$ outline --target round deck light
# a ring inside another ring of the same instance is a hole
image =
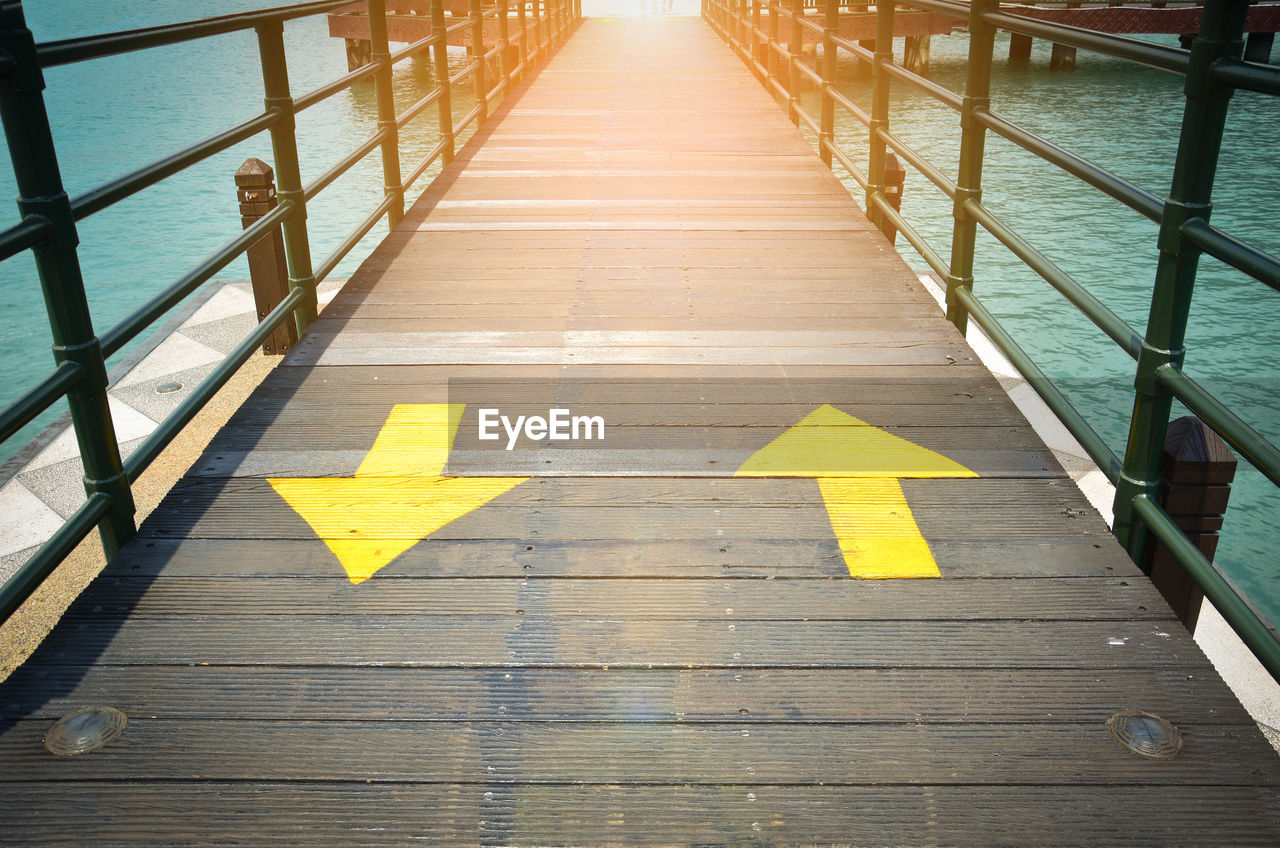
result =
[[[1107,726],[1113,736],[1121,745],[1140,756],[1152,759],[1168,759],[1177,755],[1182,747],[1182,738],[1178,729],[1164,719],[1142,711],[1122,711],[1111,716],[1107,721]]]
[[[124,713],[115,708],[107,706],[93,706],[74,711],[58,720],[45,735],[44,747],[55,756],[71,756],[97,750],[111,743],[121,735],[127,726],[128,720]]]

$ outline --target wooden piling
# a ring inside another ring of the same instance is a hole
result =
[[[280,228],[276,227],[247,250],[247,256],[258,318],[262,321],[289,294],[289,285],[285,250]],[[243,229],[247,229],[278,206],[273,168],[257,158],[249,158],[236,170],[235,179]],[[282,355],[292,349],[298,339],[297,327],[292,320],[285,320],[262,346],[264,355]]]
[[[348,38],[344,39],[346,51],[348,70],[353,71],[370,63],[372,59],[372,45],[370,40]]]
[[[1032,37],[1017,33],[1011,33],[1009,49],[1009,65],[1024,67],[1030,63],[1033,41]]]
[[[1162,485],[1159,503],[1206,558],[1212,562],[1238,461],[1228,446],[1208,425],[1193,416],[1183,416],[1169,425],[1161,460]],[[1157,544],[1143,567],[1155,585],[1188,629],[1194,633],[1204,595],[1200,588],[1164,546]]]
[[[921,75],[927,75],[930,67],[930,54],[931,36],[927,35],[917,36],[906,36],[905,39],[903,64],[906,69]]]
[[[1072,46],[1054,43],[1052,47],[1050,66],[1050,71],[1074,71],[1076,64],[1076,58],[1077,48]]]

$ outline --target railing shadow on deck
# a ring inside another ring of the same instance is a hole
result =
[[[1205,2],[1201,30],[1187,50],[1041,21],[1000,10],[999,0],[921,0],[877,4],[875,44],[856,43],[839,35],[840,0],[827,0],[818,7],[803,0],[704,0],[704,17],[770,92],[782,101],[792,122],[815,133],[819,155],[829,166],[843,168],[865,192],[865,208],[873,223],[895,227],[946,284],[947,317],[963,332],[972,318],[1017,368],[1116,487],[1114,532],[1140,566],[1155,543],[1161,543],[1199,586],[1273,676],[1280,680],[1280,637],[1247,597],[1188,539],[1159,504],[1160,462],[1173,403],[1177,400],[1201,418],[1267,478],[1280,487],[1280,450],[1183,371],[1184,343],[1199,256],[1204,252],[1275,290],[1280,290],[1280,260],[1209,223],[1211,190],[1230,97],[1236,89],[1280,95],[1280,68],[1242,59],[1248,3],[1217,0]],[[990,81],[996,29],[1100,53],[1185,76],[1187,95],[1171,192],[1165,200],[992,111]],[[1011,228],[982,199],[984,140],[990,130],[1159,225],[1159,258],[1146,333],[1139,332]],[[975,239],[981,226],[1083,314],[1135,362],[1135,399],[1125,456],[1118,456],[974,293]],[[894,12],[897,6],[950,16],[968,28],[969,48],[965,91],[958,94],[893,61]],[[890,84],[897,82],[924,93],[959,113],[961,141],[955,180],[891,131]],[[895,207],[886,188],[886,159],[891,149],[954,203],[949,262]],[[850,100],[836,88],[837,57],[842,51],[872,71],[872,101],[869,111]],[[836,107],[867,129],[866,168],[834,141]],[[804,109],[799,95],[806,84],[818,88],[822,112],[816,118]],[[805,65],[802,47],[805,36],[822,44],[820,71]]]
[[[21,222],[0,234],[0,262],[31,249],[45,295],[54,339],[55,371],[0,413],[0,441],[8,438],[63,397],[67,397],[85,471],[87,501],[0,589],[0,620],[8,617],[96,526],[108,559],[148,545],[136,536],[132,484],[253,353],[286,321],[296,322],[300,336],[317,317],[316,287],[384,217],[393,231],[404,217],[407,191],[435,166],[450,164],[458,153],[482,143],[492,105],[508,109],[516,86],[530,79],[582,20],[579,0],[469,0],[470,14],[445,25],[443,0],[432,0],[433,34],[392,53],[385,34],[385,0],[369,0],[373,61],[310,92],[295,97],[290,88],[282,32],[285,21],[352,5],[349,0],[324,0],[202,20],[37,45],[26,26],[20,0],[0,2],[0,110],[20,193]],[[63,189],[43,94],[45,68],[250,29],[257,33],[267,106],[261,115],[72,199]],[[270,133],[280,204],[214,254],[109,330],[95,335],[76,253],[76,222],[262,132]],[[234,260],[277,228],[283,229],[291,292],[190,394],[127,459],[121,457],[107,400],[106,361]],[[294,127],[294,114],[369,79],[375,85],[378,131],[308,185],[302,185]],[[306,203],[375,149],[381,151],[386,190],[383,199],[329,255],[313,265],[306,221]],[[430,52],[436,87],[397,115],[391,89],[391,71],[396,62]],[[402,177],[399,129],[435,105],[440,141]],[[470,61],[451,75],[447,54],[447,37],[460,32],[471,34]],[[479,96],[469,113],[454,123],[451,92],[469,79]],[[116,607],[132,607],[152,581],[140,578]],[[491,45],[484,41],[484,22],[497,18],[500,39]],[[94,614],[92,596],[75,603],[68,614]],[[96,648],[76,658],[78,663],[92,663],[111,636],[107,633]],[[57,685],[42,694],[51,700],[66,693]],[[486,66],[498,67],[497,79],[486,83]],[[470,127],[466,147],[455,149]]]

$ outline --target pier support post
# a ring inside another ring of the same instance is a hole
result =
[[[1270,62],[1275,33],[1271,32],[1252,32],[1247,35],[1243,59],[1250,61],[1265,64]]]
[[[921,75],[928,75],[930,66],[930,56],[931,36],[927,35],[905,37],[904,54],[903,64],[906,69]]]
[[[276,227],[248,249],[247,256],[256,309],[259,320],[265,319],[289,293],[287,262],[283,239],[280,227]],[[267,163],[255,158],[248,158],[234,174],[243,229],[247,229],[278,206],[273,170]],[[282,355],[292,349],[298,338],[297,329],[294,322],[286,320],[279,325],[271,337],[264,342],[262,349],[267,356]]]
[[[1238,462],[1225,442],[1206,424],[1194,416],[1185,416],[1170,423],[1160,461],[1161,485],[1159,503],[1202,554],[1212,562]],[[1204,595],[1200,588],[1163,544],[1155,543],[1141,566],[1190,632],[1194,633]]]
[[[344,39],[346,51],[348,70],[353,71],[370,63],[372,59],[372,42],[364,39]]]
[[[1011,33],[1008,58],[1010,66],[1021,67],[1026,67],[1030,62],[1033,43],[1033,37],[1017,33]]]
[[[1074,71],[1076,64],[1077,47],[1055,43],[1052,46],[1050,65],[1050,71]]]

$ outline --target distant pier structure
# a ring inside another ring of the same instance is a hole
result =
[[[388,42],[414,43],[433,35],[433,5],[440,5],[439,18],[441,26],[446,30],[448,43],[455,46],[464,45],[471,49],[474,35],[472,27],[463,24],[473,13],[473,0],[411,0],[389,0],[386,4],[386,21]],[[329,35],[345,39],[349,71],[371,62],[370,25],[366,2],[355,2],[328,15]],[[524,0],[521,10],[521,0],[509,0],[505,5],[513,42],[519,40],[518,18],[522,16],[530,30],[541,25],[548,12],[541,0]],[[483,17],[484,43],[493,44],[499,40],[499,3],[494,0],[484,0],[478,4]],[[520,14],[527,9],[527,15]]]
[[[1199,2],[1125,2],[1115,0],[1105,3],[1086,2],[1002,4],[1002,10],[1036,19],[1114,34],[1178,34],[1184,47],[1189,47],[1195,33],[1199,31],[1204,4]],[[1255,3],[1250,7],[1245,28],[1247,36],[1244,58],[1249,61],[1270,63],[1275,32],[1280,29],[1280,3]],[[1010,39],[1009,60],[1016,65],[1029,63],[1033,40],[1030,36],[1014,33]],[[1054,43],[1049,66],[1055,70],[1071,70],[1075,67],[1076,48]]]
[[[1045,21],[1116,34],[1177,34],[1186,47],[1199,27],[1204,3],[1115,0],[1108,2],[1004,3],[1002,10]],[[954,17],[902,6],[895,13],[894,36],[904,39],[903,65],[918,73],[929,72],[931,35],[950,34],[958,23]],[[329,15],[330,36],[345,39],[350,70],[370,62],[369,23],[365,3],[358,2]],[[432,35],[432,0],[389,0],[386,17],[389,41],[411,43]],[[1265,2],[1251,6],[1246,26],[1247,38],[1245,58],[1254,62],[1270,63],[1275,33],[1280,27],[1280,2]],[[873,47],[876,27],[874,3],[842,0],[838,32],[843,37]],[[793,7],[792,0],[740,0],[743,6],[759,13],[763,29],[768,31],[770,15],[785,19]],[[472,14],[471,0],[441,0],[445,26],[449,29]],[[1029,35],[1012,34],[1008,57],[1012,65],[1030,63],[1033,40]],[[1076,62],[1076,47],[1054,43],[1049,64],[1052,70],[1072,70]],[[499,4],[496,0],[482,0],[487,40],[496,36]],[[804,60],[814,64],[821,35],[806,28],[803,37]],[[819,0],[801,0],[807,17],[820,22],[825,4]],[[449,44],[470,46],[471,33],[461,27],[448,35]],[[523,0],[531,22],[539,10],[539,0]],[[507,17],[515,19],[522,0],[507,0]],[[756,47],[762,61],[768,61],[769,50],[764,42]]]

